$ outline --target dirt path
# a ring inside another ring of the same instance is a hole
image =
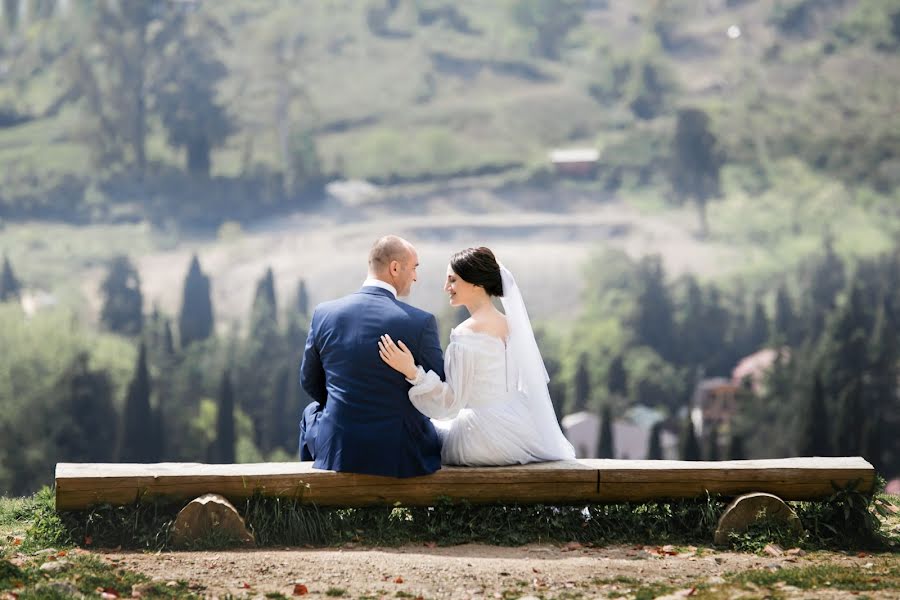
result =
[[[664,255],[670,273],[676,275],[688,271],[709,274],[720,270],[731,250],[696,240],[692,234],[692,212],[671,212],[664,216],[646,216],[621,201],[595,202],[581,195],[535,200],[500,197],[485,191],[447,197],[438,195],[407,206],[402,199],[354,207],[332,206],[314,215],[295,215],[267,220],[223,240],[185,240],[169,251],[136,257],[147,306],[157,304],[167,313],[178,314],[184,275],[192,252],[198,252],[203,268],[213,279],[212,291],[217,320],[224,322],[244,318],[249,310],[257,281],[269,266],[273,269],[279,300],[285,307],[295,293],[298,279],[306,279],[312,304],[354,291],[364,277],[367,252],[374,239],[389,232],[406,236],[416,244],[420,257],[419,281],[409,301],[436,314],[447,309],[442,289],[447,261],[454,251],[473,245],[489,245],[515,274],[528,300],[530,313],[537,319],[567,318],[576,313],[581,303],[585,260],[600,247],[617,248],[637,257],[653,251]],[[104,274],[100,268],[83,279],[82,291],[98,308],[97,285]]]
[[[471,545],[440,548],[427,545],[390,548],[297,549],[164,553],[160,554],[116,553],[104,554],[105,559],[123,568],[139,571],[161,581],[185,579],[209,597],[232,596],[254,598],[280,593],[288,597],[306,591],[308,597],[385,598],[517,598],[527,596],[550,598],[577,598],[654,597],[688,590],[703,582],[719,588],[729,598],[739,590],[725,582],[731,573],[753,570],[774,570],[815,565],[834,565],[876,573],[891,568],[900,568],[900,554],[883,554],[818,552],[807,555],[773,557],[689,547],[613,546],[589,548],[579,546],[531,545],[516,548]],[[824,588],[806,590],[775,584],[781,598],[859,598],[859,593]],[[868,598],[900,598],[900,588],[864,592]],[[760,587],[755,594],[752,584],[745,592],[751,597],[767,596]]]

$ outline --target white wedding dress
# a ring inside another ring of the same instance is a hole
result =
[[[511,274],[501,266],[504,289],[503,303],[510,330],[508,341],[486,333],[451,330],[450,342],[445,352],[445,382],[432,371],[425,372],[420,365],[409,394],[410,400],[419,411],[431,418],[443,441],[442,463],[449,465],[488,466],[575,459],[574,449],[561,432],[547,390],[547,377],[522,300]]]

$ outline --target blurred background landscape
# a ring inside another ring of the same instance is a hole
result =
[[[56,461],[254,461],[295,459],[299,413],[307,401],[296,379],[309,316],[315,303],[356,290],[364,278],[367,249],[381,234],[398,233],[418,246],[421,266],[410,302],[437,314],[444,337],[464,316],[448,307],[442,288],[448,256],[464,247],[487,244],[516,275],[537,326],[558,415],[582,457],[712,459],[862,454],[889,480],[900,472],[900,0],[496,0],[1,0],[0,35],[0,494],[27,494],[52,481]]]

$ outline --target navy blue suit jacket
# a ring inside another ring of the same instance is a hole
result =
[[[440,468],[441,442],[431,422],[412,405],[408,397],[409,384],[404,377],[381,360],[377,343],[381,335],[387,333],[396,341],[401,339],[412,352],[418,364],[444,378],[443,359],[435,318],[431,314],[399,301],[387,290],[368,285],[355,294],[321,304],[314,310],[301,368],[301,385],[318,404],[305,411],[301,448],[305,444],[314,461],[314,467],[322,469],[398,477],[418,476],[434,472]]]

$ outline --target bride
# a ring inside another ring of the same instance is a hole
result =
[[[475,466],[521,464],[530,462],[575,459],[575,451],[559,428],[547,388],[548,378],[521,295],[511,273],[497,262],[490,249],[481,247],[462,250],[451,258],[445,288],[452,306],[465,305],[471,317],[452,330],[444,358],[446,382],[442,382],[438,375],[417,365],[406,345],[385,335],[379,341],[380,356],[390,366],[403,374],[412,385],[408,395],[414,406],[431,419],[443,439],[442,464]],[[500,297],[505,315],[495,308],[491,297]]]

